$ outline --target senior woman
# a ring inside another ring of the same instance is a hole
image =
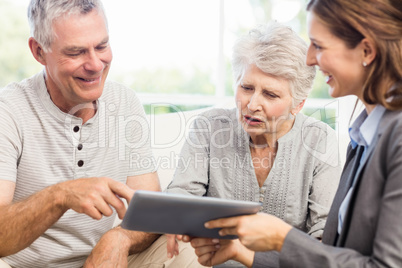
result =
[[[349,130],[350,138],[345,165],[341,178],[339,187],[331,207],[321,243],[299,231],[277,218],[263,213],[256,215],[235,217],[215,220],[207,223],[208,228],[221,228],[221,235],[238,234],[243,244],[254,251],[269,251],[274,250],[280,252],[280,267],[325,267],[329,268],[346,267],[402,267],[402,227],[401,223],[402,205],[402,64],[402,1],[378,0],[310,0],[307,6],[307,23],[308,33],[311,43],[308,51],[307,64],[317,65],[326,77],[331,97],[355,96],[363,103],[365,108],[354,121]],[[217,254],[211,254],[211,247],[207,243],[205,248],[198,243],[196,251],[201,264],[208,264],[211,257],[216,258]],[[199,238],[193,238],[192,244]]]
[[[328,125],[299,113],[311,89],[315,73],[314,67],[308,67],[305,63],[307,45],[294,31],[283,25],[275,23],[250,30],[249,34],[239,39],[234,48],[232,63],[236,89],[235,98],[237,109],[211,109],[202,114],[195,120],[181,153],[181,160],[171,183],[166,191],[172,193],[186,194],[262,202],[263,212],[272,214],[316,238],[320,239],[331,203],[339,182],[340,168],[338,161],[338,150],[335,132]],[[227,250],[226,258],[218,261],[212,265],[231,259],[247,264],[253,263],[254,253],[243,246],[236,240],[226,240],[220,250]],[[277,256],[273,253],[266,253],[271,255],[272,266],[277,264]]]

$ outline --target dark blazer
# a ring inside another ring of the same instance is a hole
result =
[[[402,111],[386,111],[384,114],[372,142],[373,146],[366,153],[365,161],[356,169],[358,150],[349,146],[345,165],[338,190],[331,208],[324,231],[322,244],[296,229],[291,230],[286,239],[279,257],[280,267],[388,267],[402,267]],[[356,182],[345,218],[341,234],[337,235],[338,215],[339,208],[350,186],[355,172],[357,176]]]

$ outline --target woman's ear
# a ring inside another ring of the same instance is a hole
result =
[[[371,64],[374,60],[376,56],[376,48],[373,42],[366,38],[365,38],[361,41],[360,46],[362,47],[363,55],[363,65],[366,66]]]
[[[291,110],[291,114],[294,115],[298,114],[302,109],[305,103],[305,100],[304,100],[301,102],[295,107]]]
[[[43,65],[46,65],[46,61],[44,55],[45,52],[44,51],[39,43],[32,37],[30,37],[28,42],[29,46],[30,49],[33,56],[37,61]]]

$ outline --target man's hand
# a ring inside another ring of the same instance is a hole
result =
[[[12,198],[15,188],[15,183],[10,183],[6,181],[0,181],[0,189],[6,193],[0,197],[0,230],[8,230],[0,233],[0,256],[7,256],[15,253],[27,247],[42,234],[61,217],[67,210],[72,209],[79,213],[84,213],[95,219],[101,219],[103,215],[110,216],[114,213],[111,207],[115,208],[120,218],[123,218],[126,211],[125,205],[119,197],[125,198],[129,202],[135,192],[126,185],[108,178],[81,178],[83,179],[70,180],[47,187],[26,199],[12,204]]]
[[[81,202],[92,204],[95,209],[90,209],[97,215],[101,217],[101,214],[108,215],[104,213],[111,213],[110,205],[116,209],[121,219],[124,216],[126,209],[121,201],[116,195],[126,199],[129,203],[136,189],[156,191],[160,191],[160,187],[157,173],[153,172],[135,176],[131,176],[127,178],[127,185],[119,183],[107,178],[92,178],[93,182],[89,184],[84,184],[85,189],[78,190],[79,196],[73,195],[77,190],[73,191],[71,195],[75,200],[80,201],[75,203],[75,210],[79,213],[78,209],[82,210]],[[85,267],[91,268],[106,267],[127,267],[127,259],[129,255],[138,253],[143,251],[151,245],[160,235],[136,231],[126,230],[120,227],[116,227],[103,235],[85,262]],[[96,202],[103,204],[103,209],[98,206]],[[76,187],[81,187],[79,183]],[[97,190],[93,191],[95,186]],[[89,198],[84,198],[89,195]]]
[[[127,268],[127,259],[129,255],[129,251],[131,243],[130,238],[116,228],[111,230],[104,234],[92,251],[90,255],[87,259],[84,266],[86,268],[107,268],[111,267],[120,268]]]
[[[84,213],[93,218],[98,220],[102,218],[103,215],[107,216],[111,216],[113,212],[111,207],[115,208],[120,219],[124,217],[127,208],[119,197],[125,198],[129,203],[135,191],[126,185],[109,178],[101,177],[103,178],[85,178],[67,181],[59,184],[55,187],[60,193],[62,200],[62,206],[69,210],[70,208],[79,213]]]

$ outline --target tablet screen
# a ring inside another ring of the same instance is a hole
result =
[[[209,197],[203,197],[188,195],[182,195],[169,193],[138,190],[135,193],[129,205],[126,213],[121,225],[122,228],[153,233],[168,234],[183,234],[196,237],[225,238],[230,239],[236,238],[236,236],[220,236],[217,229],[205,229],[204,223],[211,220],[220,218],[254,214],[260,210],[262,204],[255,202],[231,200]]]

